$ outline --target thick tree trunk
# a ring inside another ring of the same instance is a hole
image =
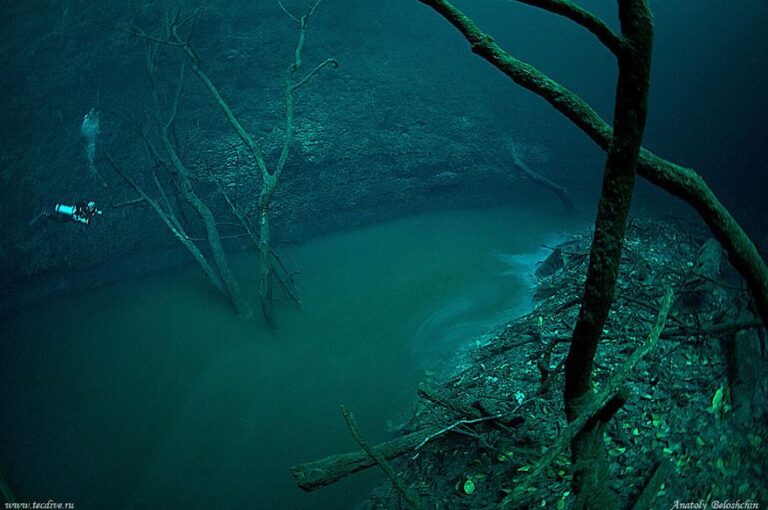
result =
[[[717,198],[701,176],[691,169],[685,168],[665,160],[647,150],[642,149],[637,173],[659,187],[684,200],[696,210],[726,251],[731,264],[743,277],[755,302],[757,311],[764,324],[768,325],[768,267],[753,242],[725,207]]]
[[[765,401],[768,394],[768,385],[761,376],[760,364],[764,362],[764,355],[761,351],[761,345],[759,334],[753,331],[743,330],[732,335],[728,335],[721,341],[727,359],[731,401],[733,408],[731,420],[742,430],[749,430],[754,427],[756,418],[754,410],[761,408],[760,403]],[[742,319],[746,321],[753,318],[750,313],[744,311]]]
[[[262,189],[259,196],[259,229],[260,277],[259,289],[262,312],[269,329],[275,329],[277,325],[273,301],[273,277],[271,237],[269,212],[272,198],[277,187],[277,176],[266,172],[263,176]]]
[[[613,300],[627,219],[634,187],[635,174],[645,126],[652,49],[653,29],[651,14],[646,0],[619,0],[619,16],[626,43],[619,55],[619,69],[614,118],[614,134],[606,164],[583,300],[565,366],[565,411],[570,422],[581,413],[592,397],[592,371],[595,352]],[[607,508],[611,506],[611,495],[606,483],[607,465],[602,440],[604,422],[597,420],[590,426],[584,428],[574,439],[571,446],[574,469],[574,490],[577,496],[576,508]]]

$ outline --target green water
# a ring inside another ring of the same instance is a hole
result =
[[[418,380],[504,318],[521,311],[528,300],[525,270],[540,255],[534,254],[558,227],[558,219],[507,209],[428,214],[329,236],[280,250],[286,263],[302,271],[298,280],[304,305],[300,312],[278,302],[279,332],[269,335],[259,320],[241,322],[208,286],[196,267],[68,297],[15,315],[1,324],[0,381],[4,403],[0,420],[0,467],[20,501],[72,501],[80,508],[203,508],[332,509],[353,508],[380,476],[371,470],[309,495],[294,487],[288,466],[355,447],[338,412],[340,403],[353,408],[363,433],[375,442],[392,436],[388,428],[409,418]],[[247,253],[232,261],[248,296],[256,304],[256,257]]]

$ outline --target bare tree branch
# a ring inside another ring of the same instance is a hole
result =
[[[223,281],[210,265],[200,250],[191,240],[190,236],[183,230],[172,212],[167,212],[153,199],[132,179],[127,175],[108,153],[104,153],[112,167],[139,195],[146,203],[148,203],[175,237],[184,245],[193,257],[201,266],[209,279],[220,292],[226,296],[227,294]]]
[[[337,60],[333,58],[328,58],[316,66],[312,70],[308,72],[306,76],[294,84],[292,86],[292,90],[295,91],[303,85],[318,72],[325,66],[330,65],[335,68],[339,68],[339,64]]]
[[[164,38],[150,36],[143,30],[134,26],[124,30],[133,35],[156,44],[164,44],[182,49],[190,60],[192,68],[221,110],[249,153],[261,175],[262,185],[258,199],[259,250],[261,257],[260,295],[263,312],[268,325],[273,328],[275,324],[272,300],[272,280],[276,273],[272,263],[273,258],[271,246],[270,220],[269,216],[270,206],[280,175],[288,159],[293,133],[293,104],[296,91],[323,68],[329,66],[338,67],[336,59],[327,59],[316,66],[299,81],[293,80],[302,63],[302,55],[308,23],[321,0],[317,0],[313,3],[307,2],[305,14],[300,18],[295,17],[281,2],[277,3],[287,15],[300,24],[299,35],[292,61],[285,73],[285,119],[283,140],[278,160],[271,173],[267,166],[261,149],[246,130],[201,66],[201,59],[187,37],[181,36],[180,29],[195,18],[199,10],[183,20],[178,12],[165,20],[164,27],[166,34]],[[176,114],[184,69],[170,113],[161,134],[164,146],[170,157],[171,163],[179,175],[179,182],[182,194],[200,215],[206,226],[215,258],[220,251],[213,246],[219,238],[204,206],[192,191],[187,173],[168,134]],[[227,289],[232,289],[226,268],[217,263]],[[290,296],[288,283],[292,282],[291,274],[286,281],[276,278]],[[148,63],[154,65],[154,58],[148,57]]]
[[[728,253],[730,261],[747,283],[761,318],[768,326],[768,266],[751,240],[729,212],[717,198],[701,176],[692,170],[668,161],[643,148],[640,153],[637,173],[652,183],[686,202],[695,209]],[[576,94],[531,65],[516,58],[496,44],[490,36],[482,32],[476,24],[448,1],[442,0],[418,0],[432,8],[458,29],[470,44],[472,51],[501,71],[519,85],[540,96],[583,131],[601,148],[608,151],[613,139],[613,128],[588,104]]]
[[[564,17],[582,26],[592,33],[613,53],[618,56],[624,47],[625,43],[621,36],[617,35],[605,22],[595,15],[568,0],[514,0],[521,3],[540,8]]]
[[[520,158],[515,144],[514,143],[509,146],[514,165],[521,171],[526,178],[556,194],[566,210],[570,214],[575,214],[575,206],[567,190],[547,177],[529,168]]]
[[[297,23],[301,23],[301,20],[295,16],[289,11],[287,9],[283,4],[282,1],[278,1],[278,4],[280,7],[285,13],[288,16],[294,21]]]
[[[411,509],[418,510],[425,508],[415,493],[405,486],[382,455],[370,446],[359,431],[356,421],[351,411],[344,406],[341,406],[341,411],[351,435],[361,448],[376,462]]]

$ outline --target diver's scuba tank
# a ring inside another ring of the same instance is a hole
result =
[[[75,210],[75,206],[71,206],[60,204],[56,204],[54,210],[58,214],[70,217],[74,216]]]

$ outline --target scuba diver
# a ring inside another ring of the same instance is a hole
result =
[[[89,225],[93,217],[97,215],[102,215],[103,211],[98,209],[94,201],[86,202],[79,202],[74,205],[56,204],[52,211],[42,211],[39,215],[29,222],[30,226],[34,225],[38,220],[45,217],[57,222],[74,222]]]

